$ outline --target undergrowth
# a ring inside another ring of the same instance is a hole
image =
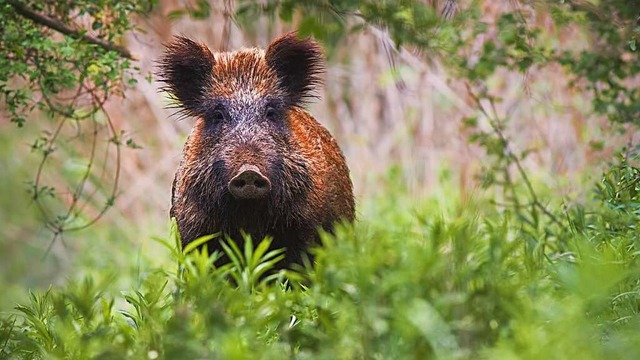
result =
[[[548,250],[542,257],[529,250],[535,235],[511,211],[497,208],[486,199],[462,200],[446,197],[417,201],[404,190],[391,191],[360,205],[360,220],[354,225],[340,225],[334,235],[323,234],[323,245],[314,249],[314,266],[276,272],[269,271],[282,257],[281,250],[269,251],[269,239],[255,242],[248,241],[241,247],[225,241],[225,253],[232,263],[216,268],[213,263],[221,253],[210,255],[195,244],[180,251],[178,234],[172,230],[169,240],[160,240],[172,258],[168,266],[143,269],[141,286],[122,291],[116,276],[89,277],[43,292],[29,294],[31,299],[0,319],[0,358],[124,359],[281,358],[352,359],[356,358],[401,359],[414,358],[561,359],[640,358],[640,280],[635,208],[614,206],[610,194],[619,194],[625,171],[606,174],[595,203],[565,210],[566,232],[557,234],[566,245],[562,252]]]

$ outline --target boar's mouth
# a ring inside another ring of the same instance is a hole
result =
[[[226,220],[222,222],[221,230],[226,233],[233,236],[237,234],[241,229],[254,237],[263,237],[267,235],[269,229],[275,225],[276,217],[274,213],[272,204],[268,197],[261,199],[235,199],[227,203],[226,212]]]

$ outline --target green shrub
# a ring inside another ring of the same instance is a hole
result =
[[[334,236],[323,235],[323,246],[314,249],[315,267],[266,274],[281,254],[267,251],[268,239],[254,245],[248,240],[243,248],[228,243],[226,250],[233,263],[216,268],[212,264],[219,255],[193,249],[178,250],[175,231],[171,241],[162,240],[174,258],[168,267],[146,269],[140,287],[118,294],[113,276],[99,281],[88,278],[30,296],[30,303],[17,306],[15,313],[4,317],[0,326],[0,354],[12,358],[71,358],[76,359],[169,358],[383,358],[640,358],[639,319],[640,291],[634,231],[606,231],[607,211],[571,212],[575,230],[566,235],[570,252],[546,254],[545,261],[531,261],[519,223],[507,212],[498,212],[481,200],[463,202],[452,199],[416,201],[401,189],[361,205],[361,220],[354,225],[340,225]]]

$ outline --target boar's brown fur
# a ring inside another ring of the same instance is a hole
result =
[[[159,78],[166,84],[164,89],[175,98],[177,106],[184,115],[196,117],[196,123],[184,147],[182,160],[174,180],[170,215],[176,218],[184,246],[202,235],[221,232],[242,243],[241,230],[257,241],[268,235],[273,236],[272,248],[286,248],[285,264],[300,263],[309,245],[318,239],[317,228],[331,231],[335,222],[342,220],[354,221],[354,202],[349,172],[343,156],[334,138],[302,107],[320,82],[320,77],[324,70],[321,49],[311,39],[300,39],[294,34],[288,34],[273,41],[266,50],[245,49],[234,52],[212,53],[206,46],[183,37],[177,37],[169,44],[160,64]],[[219,239],[215,239],[208,245],[211,251],[220,249]]]

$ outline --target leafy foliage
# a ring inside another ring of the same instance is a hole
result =
[[[182,252],[174,229],[171,241],[160,240],[173,255],[174,266],[146,269],[141,286],[117,296],[111,278],[98,282],[88,278],[39,294],[32,294],[28,304],[17,306],[15,314],[5,317],[0,326],[0,354],[14,358],[208,358],[212,357],[235,358],[359,358],[364,357],[387,358],[476,358],[481,357],[568,358],[579,354],[586,358],[634,358],[640,355],[637,342],[640,278],[633,249],[627,245],[635,236],[630,232],[601,232],[604,219],[599,210],[579,220],[588,225],[571,233],[566,254],[549,262],[534,262],[519,229],[518,220],[490,209],[486,202],[471,203],[423,201],[417,203],[407,192],[389,190],[386,195],[368,204],[367,218],[354,226],[341,225],[334,236],[323,235],[323,246],[315,249],[316,266],[295,272],[288,270],[267,278],[259,276],[262,269],[271,269],[279,252],[265,253],[269,239],[241,249],[231,243],[224,249],[233,262],[220,268],[213,265],[219,255],[196,248],[211,237]]]
[[[638,147],[632,150],[624,150],[619,153],[615,163],[606,172],[597,187],[596,196],[603,201],[613,210],[636,217],[640,215],[640,168],[631,164],[638,162]]]
[[[640,32],[637,5],[626,1],[605,1],[596,6],[580,2],[555,5],[551,10],[556,17],[560,26],[570,26],[572,22],[566,19],[575,12],[583,16],[581,23],[585,25],[591,36],[593,47],[574,53],[563,51],[558,56],[558,61],[568,69],[575,77],[574,86],[582,83],[584,88],[593,94],[593,103],[595,112],[609,116],[610,120],[623,123],[637,123],[640,112],[640,93],[636,86],[629,86],[632,79],[636,79],[640,71],[637,42]]]
[[[114,126],[104,107],[108,99],[122,95],[126,87],[135,84],[136,80],[129,74],[137,71],[128,50],[116,44],[125,34],[133,29],[131,15],[148,11],[155,1],[90,1],[56,2],[3,0],[0,4],[0,46],[3,50],[0,56],[0,96],[5,102],[4,109],[13,123],[20,127],[30,126],[41,130],[39,136],[31,142],[30,150],[41,157],[41,162],[29,184],[29,192],[41,211],[47,226],[56,234],[69,230],[84,228],[97,220],[113,203],[117,190],[121,145],[136,148],[135,142]],[[33,113],[40,113],[49,121],[34,123],[27,118]]]

